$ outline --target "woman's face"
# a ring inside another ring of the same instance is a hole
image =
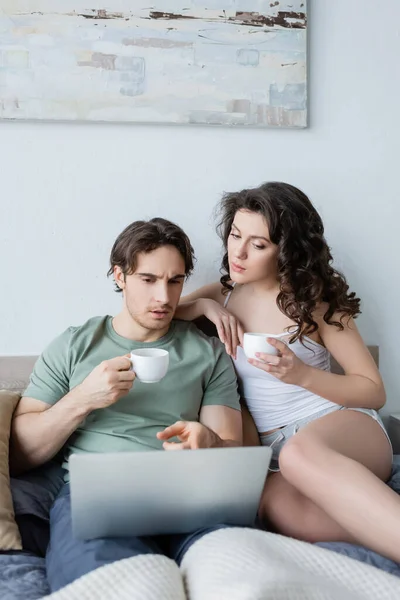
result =
[[[269,229],[263,216],[257,213],[245,210],[238,210],[235,215],[227,244],[230,276],[232,281],[242,284],[266,280],[277,280],[277,266],[278,246],[270,242]]]

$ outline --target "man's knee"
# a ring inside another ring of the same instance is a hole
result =
[[[52,592],[62,588],[82,576],[98,568],[116,561],[144,554],[164,554],[154,539],[137,537],[127,538],[106,538],[83,541],[74,537],[72,527],[70,493],[66,493],[59,496],[52,507],[50,518],[50,542],[46,557],[47,572],[50,588]]]
[[[56,521],[61,518],[69,515],[70,513],[71,504],[69,488],[63,489],[55,500],[50,510],[50,520]]]

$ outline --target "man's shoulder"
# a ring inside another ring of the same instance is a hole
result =
[[[70,326],[67,330],[73,336],[78,336],[82,335],[91,334],[97,330],[106,329],[107,323],[111,317],[107,315],[105,316],[96,316],[89,319],[81,325],[75,326]]]
[[[80,325],[76,326],[77,325],[70,326],[55,338],[50,344],[47,349],[48,350],[62,349],[67,350],[67,348],[88,338],[92,338],[98,332],[104,331],[106,327],[107,321],[110,317],[106,316],[97,316],[87,320],[87,321]]]
[[[208,335],[192,322],[188,321],[174,320],[175,325],[174,336],[179,337],[184,336],[188,341],[202,346],[209,349],[210,351],[214,353],[225,349],[218,337]]]

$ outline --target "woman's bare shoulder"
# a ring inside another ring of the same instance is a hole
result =
[[[341,311],[335,311],[329,319],[330,323],[325,322],[325,318],[329,309],[329,303],[325,302],[321,302],[316,308],[313,314],[313,318],[318,325],[318,327],[334,326],[334,323],[340,322],[344,326],[349,326],[353,320],[351,316]]]

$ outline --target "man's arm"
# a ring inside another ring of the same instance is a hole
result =
[[[218,447],[237,446],[242,446],[242,416],[241,411],[225,406],[213,405],[215,406],[204,406],[200,412],[200,423],[215,433],[221,441],[214,446]]]
[[[221,343],[213,337],[209,342],[214,346],[215,360],[211,374],[204,391],[199,417],[199,422],[180,421],[162,431],[157,434],[157,438],[164,441],[163,447],[167,450],[238,446],[242,446],[242,418],[240,406],[240,400],[237,389],[237,380],[231,359],[227,356]],[[173,437],[178,437],[179,443],[167,441]]]
[[[202,409],[200,415],[200,422],[183,421],[179,421],[167,428],[157,434],[158,439],[164,440],[163,447],[166,450],[182,450],[206,448],[212,448],[235,447],[242,445],[242,420],[240,411],[228,407],[220,406],[207,406]],[[177,437],[180,441],[174,442],[167,441],[173,437]]]
[[[88,409],[82,402],[78,389],[74,389],[53,406],[37,399],[26,397],[21,398],[14,415],[11,432],[10,453],[10,470],[14,474],[36,467],[52,459],[58,452],[88,414]]]
[[[242,416],[236,375],[231,358],[227,355],[221,342],[215,338],[211,338],[210,343],[213,348],[215,361],[210,377],[205,388],[199,416],[200,423],[216,434],[219,439],[213,445],[220,446],[242,445]]]
[[[132,387],[135,376],[134,372],[130,370],[131,364],[129,359],[125,355],[101,363],[90,373],[84,381],[52,405],[30,397],[23,397],[20,402],[15,413],[12,425],[10,462],[13,473],[36,467],[53,458],[90,412],[112,405],[129,392]]]

